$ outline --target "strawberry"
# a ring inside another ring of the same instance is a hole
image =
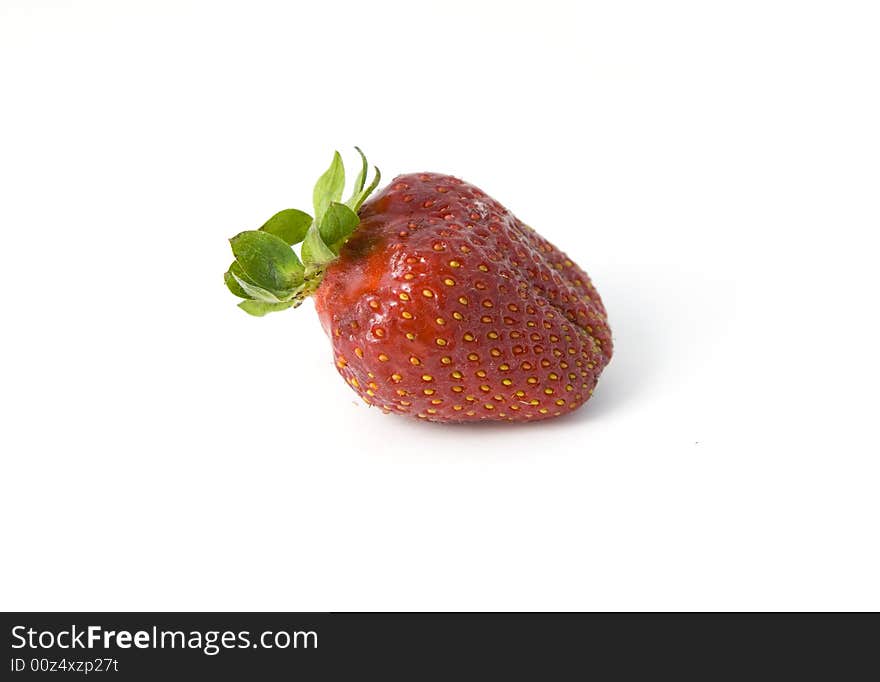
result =
[[[380,180],[377,168],[371,186],[364,188],[368,165],[364,156],[351,199],[340,204],[345,171],[338,153],[314,189],[315,218],[291,208],[272,217],[260,230],[242,233],[231,240],[235,260],[225,277],[231,291],[245,300],[238,305],[255,316],[298,305],[306,296],[313,295],[322,326],[332,341],[337,370],[364,401],[383,410],[437,422],[460,422],[482,420],[533,421],[566,414],[587,402],[612,354],[612,339],[603,304],[585,271],[480,189],[451,176],[433,173],[402,174],[371,200],[365,201]],[[303,242],[301,263],[291,246]]]

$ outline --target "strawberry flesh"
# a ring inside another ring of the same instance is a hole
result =
[[[386,189],[360,207],[360,225],[328,268],[314,298],[322,325],[332,342],[338,371],[370,406],[435,422],[460,422],[486,420],[531,421],[563,415],[583,405],[591,396],[599,376],[612,357],[612,340],[604,306],[585,271],[480,189],[451,176],[425,173],[398,176]]]

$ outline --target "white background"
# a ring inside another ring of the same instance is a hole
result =
[[[866,2],[257,2],[0,0],[0,218],[3,288],[0,608],[9,609],[503,609],[880,609],[877,268],[880,213],[880,23],[876,3]],[[227,238],[285,207],[308,208],[312,183],[339,148],[352,163],[356,143],[386,174],[428,170],[453,173],[482,187],[575,258],[592,275],[608,307],[617,349],[591,403],[571,418],[523,427],[449,427],[407,421],[366,408],[338,377],[312,305],[259,320],[242,314],[220,279],[230,259]]]

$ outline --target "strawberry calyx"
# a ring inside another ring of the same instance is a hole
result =
[[[299,306],[305,298],[313,294],[321,283],[326,266],[338,258],[340,248],[359,225],[358,209],[377,187],[381,177],[379,169],[375,167],[373,180],[367,186],[368,162],[362,151],[356,148],[362,162],[351,195],[345,202],[341,200],[345,185],[345,170],[340,154],[335,151],[330,167],[318,178],[313,191],[314,217],[299,209],[285,209],[270,217],[259,230],[244,231],[229,240],[235,259],[224,275],[225,284],[232,294],[243,299],[238,305],[247,313],[257,316]],[[301,244],[298,256],[294,248]]]

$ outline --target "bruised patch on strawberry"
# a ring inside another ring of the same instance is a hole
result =
[[[333,345],[336,369],[365,402],[390,412],[438,422],[458,422],[487,420],[532,421],[562,415],[583,405],[592,394],[600,374],[611,358],[613,349],[605,308],[589,277],[571,259],[479,189],[452,176],[430,173],[401,175],[375,197],[366,201],[379,176],[365,189],[365,158],[351,200],[339,204],[345,177],[338,155],[315,187],[316,220],[303,230],[301,211],[288,215],[298,223],[291,229],[276,224],[274,234],[304,234],[301,283],[295,276],[300,271],[263,237],[257,239],[271,261],[268,268],[249,267],[276,288],[266,291],[273,300],[243,301],[243,309],[257,314],[294,306],[306,295],[314,295],[319,318]],[[226,276],[230,290],[240,297],[253,291],[235,275],[246,265],[237,259]]]

